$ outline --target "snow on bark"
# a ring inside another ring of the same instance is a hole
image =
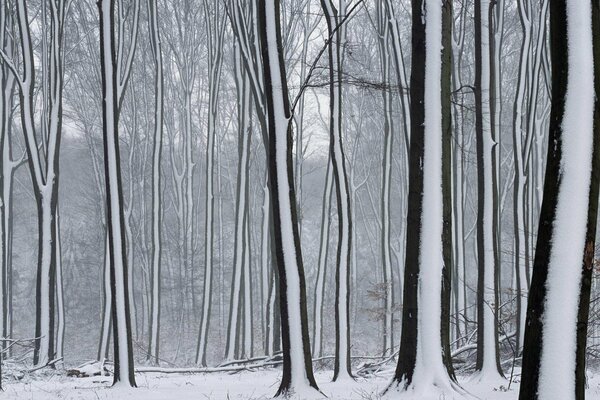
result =
[[[422,8],[425,31],[424,119],[424,149],[422,167],[423,181],[421,225],[419,256],[419,275],[417,291],[418,315],[415,365],[410,381],[399,382],[394,380],[386,392],[387,397],[392,398],[398,389],[407,398],[436,398],[450,396],[460,396],[462,391],[450,378],[442,357],[441,317],[442,311],[442,275],[444,263],[443,254],[443,197],[442,184],[443,132],[442,128],[443,114],[446,99],[442,99],[442,45],[443,5],[442,0],[426,0]]]
[[[560,163],[560,181],[553,226],[552,245],[549,259],[543,320],[543,338],[538,393],[540,399],[572,399],[575,392],[576,329],[581,281],[580,269],[585,247],[594,132],[594,66],[592,42],[591,3],[577,0],[567,0],[566,13],[568,56],[568,74],[562,126],[562,155]]]
[[[436,386],[443,390],[451,390],[452,384],[443,363],[441,349],[441,289],[443,260],[442,255],[442,137],[441,59],[442,47],[442,4],[441,0],[426,0],[425,10],[426,28],[425,111],[425,140],[423,166],[423,212],[421,218],[421,241],[420,254],[421,266],[418,291],[419,313],[419,333],[416,365],[412,384],[414,388]]]
[[[2,151],[6,146],[6,142],[9,142],[10,117],[12,105],[13,88],[14,80],[9,81],[8,77],[13,77],[5,66],[0,66],[0,153],[0,178],[1,186],[4,186],[4,180],[11,178],[5,175],[6,170],[5,163],[10,163],[10,158]],[[8,211],[6,207],[5,198],[6,195],[2,187],[0,187],[0,260],[1,264],[0,275],[0,310],[2,314],[0,321],[0,333],[4,338],[8,338],[7,332],[8,320],[8,269],[6,253],[7,253],[7,237],[8,231],[4,223]],[[0,9],[0,47],[5,53],[9,52],[10,40],[6,40],[7,24],[8,26],[6,6],[2,5]],[[6,344],[2,343],[2,349],[6,349]]]
[[[36,285],[36,308],[34,362],[36,366],[44,365],[55,357],[54,345],[56,257],[56,212],[58,197],[59,164],[58,160],[62,130],[62,94],[64,81],[63,76],[63,32],[66,15],[66,4],[63,0],[52,4],[47,19],[42,20],[41,29],[45,34],[41,44],[43,55],[47,52],[52,57],[42,57],[41,67],[37,69],[26,2],[19,0],[16,4],[15,16],[20,38],[20,54],[22,58],[22,76],[3,48],[0,55],[4,65],[13,75],[18,85],[22,127],[38,216],[38,255]],[[41,96],[42,117],[40,122],[41,142],[39,142],[36,127],[35,87],[37,82],[35,74],[38,69],[41,73],[43,89]],[[49,20],[51,29],[46,31]]]
[[[160,31],[158,22],[157,5],[153,0],[148,0],[149,23],[150,39],[152,46],[152,53],[155,70],[154,80],[155,84],[154,127],[152,158],[152,267],[150,275],[151,280],[150,284],[152,293],[150,309],[149,326],[148,359],[158,365],[159,359],[160,317],[161,311],[161,256],[162,252],[161,241],[162,210],[161,199],[161,170],[164,96],[163,91],[163,72],[162,49],[160,38]]]
[[[529,54],[531,46],[531,22],[527,7],[525,7],[524,0],[520,0],[518,4],[523,36],[519,61],[518,78],[513,110],[513,150],[515,166],[515,184],[513,190],[513,209],[514,217],[513,221],[515,240],[514,270],[517,293],[517,311],[518,315],[517,332],[517,348],[522,348],[527,307],[526,303],[527,297],[527,274],[526,270],[528,264],[525,250],[527,243],[525,227],[525,182],[526,178],[523,163],[523,129],[524,125],[523,116],[523,108],[525,100],[529,58]]]
[[[330,224],[331,202],[333,187],[333,176],[331,163],[330,159],[328,159],[322,204],[321,217],[321,224],[317,272],[317,276],[315,284],[314,309],[314,322],[313,349],[312,353],[313,357],[321,357],[323,352],[322,348],[323,334],[323,307],[325,291],[327,266],[328,251],[330,234]]]
[[[56,350],[55,359],[62,359],[64,355],[65,320],[64,288],[63,283],[63,265],[61,255],[61,245],[59,213],[57,209],[56,216],[56,223],[55,227],[56,231],[55,235],[56,245],[56,299],[57,317]]]
[[[269,297],[270,279],[272,272],[270,265],[270,208],[268,180],[268,173],[265,173],[264,183],[262,187],[262,192],[263,199],[261,207],[261,230],[260,253],[260,272],[261,304],[262,329],[264,340],[263,346],[265,354],[270,355],[269,350],[269,341],[273,338],[269,334]]]
[[[479,21],[477,21],[480,36],[478,49],[480,58],[477,71],[479,78],[478,93],[479,98],[477,127],[478,169],[478,253],[479,260],[478,281],[478,344],[477,367],[478,373],[473,379],[483,382],[497,382],[502,380],[498,367],[496,320],[497,300],[496,275],[497,271],[496,240],[494,229],[495,211],[495,187],[494,183],[495,167],[493,161],[493,152],[496,145],[492,137],[491,112],[491,76],[489,30],[490,1],[480,0],[474,4],[479,10]]]
[[[105,232],[105,246],[103,269],[103,280],[102,319],[99,346],[96,360],[101,361],[108,357],[108,349],[110,338],[110,327],[112,319],[111,317],[112,301],[112,293],[110,283],[110,248],[109,244],[108,231]]]
[[[329,48],[330,108],[330,154],[336,191],[339,233],[337,247],[336,270],[336,298],[335,305],[336,339],[336,351],[333,380],[351,377],[350,352],[350,334],[349,311],[350,279],[349,267],[351,248],[351,236],[352,226],[350,196],[345,161],[345,156],[342,144],[342,59],[342,43],[345,39],[341,31],[333,32],[342,21],[337,15],[345,15],[346,10],[345,1],[341,0],[339,4],[340,10],[336,9],[331,0],[322,0],[321,3],[327,22],[329,36],[335,35]]]
[[[206,367],[206,351],[209,331],[212,296],[213,254],[214,230],[214,153],[219,95],[222,66],[222,39],[224,24],[219,25],[215,22],[221,20],[218,9],[218,3],[213,10],[205,2],[207,36],[209,40],[209,95],[208,101],[209,105],[208,116],[206,163],[206,179],[204,242],[205,251],[204,258],[205,273],[201,323],[196,356],[196,363]]]
[[[394,291],[391,255],[390,228],[391,230],[390,204],[393,137],[394,139],[392,108],[392,97],[387,90],[382,90],[384,112],[382,178],[381,201],[381,253],[383,269],[384,310],[383,325],[383,355],[390,355],[393,351],[394,344],[393,329],[393,313]],[[377,2],[377,27],[379,35],[378,45],[382,82],[388,82],[390,77],[389,44],[390,38],[389,29],[391,24],[386,21],[382,3]]]
[[[105,176],[107,196],[107,223],[110,251],[110,277],[112,293],[113,336],[115,368],[114,375],[114,384],[125,384],[136,387],[134,375],[132,336],[127,289],[127,271],[124,230],[123,200],[118,141],[118,122],[119,116],[115,52],[114,27],[114,0],[100,0],[98,4],[100,12],[100,41],[102,65],[103,113],[103,123]]]
[[[282,321],[282,332],[284,348],[284,374],[278,395],[287,395],[292,394],[301,398],[320,396],[312,372],[306,315],[304,279],[298,229],[294,211],[296,207],[292,182],[290,136],[290,113],[287,89],[281,43],[278,0],[261,0],[258,5],[260,21],[264,24],[260,29],[262,55],[266,97],[269,110],[269,134],[270,138],[269,157],[269,167],[272,201],[274,211],[278,262],[280,266],[280,282],[283,293],[280,292]]]

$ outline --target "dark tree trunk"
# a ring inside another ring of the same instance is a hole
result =
[[[452,379],[456,380],[452,362],[450,342],[450,324],[452,283],[451,279],[453,269],[457,267],[453,262],[452,209],[453,205],[452,198],[452,134],[451,96],[452,56],[452,0],[443,0],[442,29],[442,41],[443,49],[448,49],[442,53],[442,79],[441,83],[442,97],[442,130],[443,134],[442,151],[442,181],[443,203],[443,231],[442,236],[444,265],[442,275],[441,333],[443,360],[449,375]]]
[[[548,294],[547,288],[557,213],[557,205],[561,188],[565,181],[562,176],[563,142],[568,139],[568,132],[563,133],[563,121],[565,114],[567,89],[569,84],[569,34],[572,34],[567,25],[567,0],[550,1],[550,37],[552,72],[552,101],[549,130],[549,142],[545,175],[543,197],[539,222],[536,249],[528,301],[523,353],[521,386],[519,396],[519,400],[533,400],[541,398],[538,393],[539,389],[543,348],[552,344],[543,341],[545,331],[544,320],[545,307]],[[565,327],[565,329],[576,329],[576,348],[573,398],[583,399],[585,395],[585,358],[589,305],[598,205],[598,192],[600,180],[600,143],[599,139],[600,119],[600,104],[596,95],[594,106],[593,149],[587,213],[587,224],[581,269],[581,286],[576,327]],[[592,24],[594,63],[594,88],[597,95],[600,89],[598,62],[600,58],[600,10],[597,2],[592,2]]]
[[[313,375],[308,330],[305,283],[301,249],[299,241],[298,221],[296,208],[297,204],[293,182],[292,146],[293,141],[290,121],[291,117],[283,54],[280,17],[280,0],[259,0],[258,5],[258,30],[263,63],[262,69],[264,80],[268,120],[268,155],[267,164],[269,176],[274,232],[274,241],[279,283],[279,292],[281,323],[281,334],[283,349],[283,376],[276,396],[285,396],[298,384],[297,379],[306,379],[308,386],[318,389]],[[292,363],[303,363],[304,377],[293,376]],[[290,320],[293,316],[299,318],[300,332],[290,332]],[[289,305],[287,299],[292,291],[298,291],[299,305]],[[301,338],[300,347],[301,355],[290,351],[293,340],[297,340],[299,334]],[[295,260],[284,254],[285,243],[294,247]],[[289,308],[299,306],[299,316],[290,315]],[[282,126],[282,116],[287,120],[286,126]],[[276,50],[271,46],[274,38],[276,43]],[[286,229],[291,229],[291,236],[284,236],[290,234]],[[275,38],[270,37],[271,33],[275,33]],[[288,273],[296,275],[292,278]],[[284,138],[285,144],[280,143]],[[280,185],[286,189],[281,190]],[[285,226],[291,223],[291,227]]]
[[[405,266],[403,296],[401,339],[397,366],[394,379],[398,382],[403,382],[406,387],[411,383],[416,361],[417,352],[418,314],[417,302],[419,271],[419,254],[421,231],[420,221],[422,213],[423,174],[422,166],[424,151],[424,119],[425,115],[424,104],[425,64],[425,26],[422,14],[423,0],[412,0],[412,50],[410,88],[410,113],[411,117],[409,167],[409,186],[407,220]]]
[[[492,155],[487,153],[491,152],[494,145],[486,146],[486,134],[492,140],[492,126],[484,127],[484,119],[492,117],[493,99],[490,95],[489,74],[485,80],[486,86],[482,82],[484,57],[490,58],[489,47],[482,45],[482,35],[489,35],[490,31],[483,31],[482,16],[482,3],[491,0],[475,0],[475,11],[474,15],[475,31],[475,119],[477,166],[477,258],[478,265],[477,286],[477,349],[476,370],[482,371],[484,367],[485,348],[490,345],[494,347],[497,372],[502,376],[502,371],[499,363],[497,337],[498,295],[498,283],[497,246],[495,230],[496,216],[496,194],[495,169]],[[494,300],[490,303],[486,299],[485,293],[489,288],[486,282],[486,274],[491,272],[494,274],[493,281]],[[487,236],[492,233],[493,255],[487,254],[485,245]],[[493,327],[487,327],[485,315],[491,307],[494,317]],[[493,199],[486,195],[486,181],[492,175],[492,193]],[[493,329],[495,339],[493,343],[485,343],[486,333],[489,329]],[[485,221],[485,211],[491,199],[492,221]],[[488,93],[489,105],[483,97],[483,93]],[[486,157],[491,157],[492,161],[486,166]],[[493,271],[488,271],[491,262]],[[489,50],[484,54],[483,49]],[[491,229],[486,228],[491,224]],[[483,110],[487,106],[489,110]]]
[[[114,8],[115,0],[99,0],[100,48],[103,104],[103,132],[105,175],[107,207],[106,216],[109,242],[111,295],[112,299],[112,315],[114,355],[114,385],[125,380],[132,387],[136,386],[134,368],[128,284],[126,249],[124,230],[125,223],[124,219],[122,186],[120,165],[118,129],[119,109],[117,94],[117,85],[114,22]],[[123,346],[127,359],[122,359]],[[115,203],[122,206],[114,207]],[[118,264],[122,267],[119,271]],[[120,318],[122,312],[124,318]]]
[[[588,330],[588,322],[592,281],[592,276],[594,264],[596,233],[596,227],[598,212],[598,203],[600,183],[600,100],[596,94],[594,108],[594,139],[592,159],[592,173],[590,187],[588,214],[588,221],[586,233],[586,242],[583,263],[580,298],[579,303],[577,330],[577,341],[575,378],[576,382],[576,399],[583,399],[585,395],[586,345]],[[597,95],[600,91],[600,3],[592,0],[592,21],[594,64],[594,87]]]

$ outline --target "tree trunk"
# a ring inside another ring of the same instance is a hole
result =
[[[335,309],[336,345],[333,380],[352,377],[350,358],[350,315],[349,311],[350,283],[349,264],[352,244],[351,239],[352,226],[351,213],[350,194],[346,169],[346,159],[342,143],[342,41],[345,40],[337,26],[342,22],[338,12],[331,0],[320,0],[327,23],[329,36],[333,36],[332,42],[328,49],[329,58],[330,130],[330,143],[329,148],[332,165],[336,194],[339,232],[338,236],[336,260],[336,292]],[[339,14],[346,15],[345,1],[341,0]]]
[[[523,369],[519,399],[584,399],[585,383],[585,348],[590,281],[593,262],[599,183],[599,150],[600,106],[596,97],[600,87],[598,66],[600,43],[598,39],[599,15],[598,4],[573,0],[563,0],[550,3],[550,37],[552,68],[552,104],[549,131],[549,143],[556,144],[548,147],[544,189],[532,278],[529,296],[523,353]]]
[[[136,386],[134,374],[132,336],[130,314],[130,305],[128,299],[128,282],[126,248],[124,232],[123,191],[120,165],[118,131],[119,110],[117,90],[117,62],[115,50],[114,25],[114,0],[99,0],[98,5],[100,13],[100,44],[103,105],[103,131],[105,174],[107,206],[106,217],[110,251],[110,276],[114,355],[114,384],[122,383],[134,387]]]
[[[491,113],[493,99],[490,95],[491,84],[490,73],[490,49],[489,40],[490,6],[489,0],[475,0],[475,90],[476,122],[478,207],[477,212],[477,244],[478,266],[477,293],[477,354],[476,369],[480,374],[478,379],[501,379],[502,373],[499,362],[497,338],[498,316],[498,286],[497,243],[494,223],[496,219],[496,187],[495,183],[496,175],[493,152],[496,144],[493,139]]]
[[[152,265],[150,275],[152,296],[151,297],[147,359],[159,365],[160,328],[161,300],[161,257],[162,253],[161,240],[162,215],[161,194],[162,189],[161,182],[162,177],[161,172],[164,97],[163,88],[164,79],[163,74],[162,48],[158,20],[157,4],[152,0],[148,0],[149,24],[150,38],[155,71],[154,80],[155,97],[154,110],[154,132],[152,164]]]
[[[317,271],[317,278],[315,284],[314,309],[314,321],[313,350],[312,355],[316,358],[322,356],[323,352],[322,346],[323,336],[323,323],[324,299],[326,283],[328,251],[330,238],[330,225],[331,201],[333,186],[333,180],[331,162],[329,158],[328,159],[324,190],[322,202],[321,221],[318,262]]]
[[[292,393],[304,393],[317,389],[312,370],[306,306],[306,291],[296,212],[297,205],[293,181],[292,154],[292,135],[290,123],[290,109],[282,47],[279,0],[259,0],[258,5],[258,26],[263,64],[263,71],[268,120],[268,165],[271,194],[271,205],[273,214],[274,240],[280,290],[281,331],[283,347],[283,376],[277,395],[285,396]]]
[[[441,398],[461,390],[453,379],[449,356],[448,327],[449,297],[449,272],[443,264],[449,260],[447,236],[451,235],[449,191],[449,186],[450,116],[450,65],[452,9],[450,2],[437,0],[414,0],[412,4],[412,17],[411,130],[408,220],[405,272],[404,301],[401,342],[397,368],[392,382],[386,391],[422,391],[435,390]]]

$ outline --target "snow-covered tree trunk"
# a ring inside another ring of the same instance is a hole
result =
[[[258,27],[262,60],[262,68],[268,119],[268,165],[271,194],[271,204],[273,215],[274,239],[280,289],[281,332],[283,347],[283,376],[277,395],[286,395],[293,394],[302,397],[319,394],[312,370],[306,306],[306,291],[296,212],[296,201],[293,180],[291,116],[284,62],[283,61],[279,0],[259,0],[258,5]]]
[[[382,91],[384,121],[383,126],[383,141],[382,184],[380,204],[381,210],[381,256],[383,271],[384,309],[383,326],[383,356],[388,355],[392,353],[394,345],[393,326],[393,314],[394,292],[391,251],[390,234],[391,225],[390,214],[392,155],[394,132],[393,133],[392,94],[387,88]],[[390,80],[389,32],[390,28],[382,3],[377,2],[377,27],[379,36],[378,45],[382,83],[387,84]]]
[[[161,193],[162,189],[161,182],[162,177],[161,172],[163,126],[164,93],[163,88],[164,84],[162,50],[158,20],[157,3],[153,0],[147,0],[149,19],[149,34],[155,71],[154,80],[155,99],[154,108],[154,127],[152,161],[152,265],[150,274],[151,288],[152,293],[150,309],[148,350],[147,359],[159,365],[160,326],[161,304],[161,262],[162,248],[161,244],[162,208]]]
[[[321,220],[319,242],[319,247],[317,271],[317,277],[315,283],[314,308],[313,314],[314,318],[313,350],[312,353],[313,357],[321,357],[323,352],[322,346],[323,338],[323,321],[324,301],[327,271],[327,264],[330,236],[330,225],[331,201],[333,189],[333,173],[330,158],[328,158],[324,189],[322,201]]]
[[[452,39],[453,64],[452,73],[452,89],[454,93],[454,99],[452,112],[453,122],[453,135],[455,139],[453,142],[452,165],[453,170],[452,181],[453,218],[452,223],[454,234],[454,266],[453,283],[455,304],[454,311],[456,318],[455,324],[456,328],[455,340],[459,339],[462,335],[466,335],[468,327],[467,318],[463,318],[466,308],[466,284],[465,280],[466,274],[464,224],[464,193],[465,179],[463,154],[465,142],[465,119],[461,105],[464,104],[465,97],[461,90],[462,86],[462,66],[465,38],[466,11],[467,7],[463,4],[458,15],[454,20]],[[458,346],[462,344],[457,342]]]
[[[408,158],[408,146],[410,138],[411,121],[410,108],[410,94],[406,72],[404,57],[401,41],[401,35],[399,25],[392,0],[385,0],[385,5],[389,26],[390,41],[393,52],[393,57],[396,73],[398,83],[400,87],[400,94],[403,129]]]
[[[111,316],[112,304],[112,294],[110,282],[110,248],[109,243],[108,230],[105,231],[104,238],[104,245],[105,249],[104,258],[102,277],[102,319],[100,333],[100,338],[97,356],[97,361],[102,361],[109,357],[109,345],[111,333],[111,324],[112,320]]]
[[[549,131],[549,143],[555,143],[548,148],[544,190],[528,306],[524,343],[520,399],[583,399],[585,390],[585,354],[591,273],[593,268],[594,248],[598,202],[600,142],[598,138],[600,123],[598,54],[600,54],[600,12],[598,4],[573,0],[563,0],[550,2],[550,37],[552,69],[552,104]]]
[[[502,84],[503,75],[502,60],[502,53],[504,38],[504,15],[505,13],[504,0],[497,0],[490,3],[489,18],[490,64],[490,101],[491,123],[492,140],[495,144],[492,154],[492,162],[494,166],[493,193],[493,205],[495,212],[493,221],[493,225],[496,248],[496,256],[497,272],[500,276],[502,268],[501,261],[500,247],[502,242],[501,211],[499,204],[499,195],[501,184],[501,159],[502,137],[501,133],[502,121],[503,99]]]
[[[245,283],[246,275],[245,271],[246,263],[245,257],[247,252],[246,239],[246,229],[248,214],[248,176],[250,153],[251,115],[250,86],[242,67],[237,45],[234,59],[236,85],[239,100],[238,109],[238,165],[237,174],[236,207],[234,250],[234,260],[231,290],[229,320],[227,333],[226,360],[234,360],[237,356],[236,347],[237,339],[240,334],[240,328],[238,324],[242,311],[246,316],[247,296],[243,299],[241,297],[242,293],[246,295],[250,289]]]
[[[129,137],[127,160],[127,180],[128,184],[127,191],[127,196],[124,206],[124,230],[126,243],[128,272],[128,301],[130,305],[131,316],[132,331],[136,338],[138,337],[137,324],[137,309],[134,296],[134,235],[133,231],[134,227],[133,214],[135,199],[135,187],[139,184],[135,181],[134,174],[136,167],[136,155],[139,139],[137,109],[137,99],[133,99],[129,104],[131,117],[129,122],[123,125]],[[143,195],[144,191],[140,189],[140,194]],[[132,98],[136,96],[134,91]]]
[[[396,390],[408,392],[417,396],[434,391],[436,396],[445,396],[460,390],[449,373],[447,356],[443,354],[448,345],[443,343],[446,337],[442,313],[442,296],[445,273],[444,235],[451,234],[444,226],[447,213],[444,209],[444,185],[451,184],[447,178],[450,166],[443,165],[449,161],[449,153],[448,131],[450,124],[450,65],[452,10],[450,2],[439,0],[414,0],[412,4],[412,27],[411,110],[411,132],[409,198],[406,265],[405,271],[404,302],[400,351],[394,379],[385,393],[391,398]]]
[[[65,1],[51,2],[48,10],[43,6],[42,30],[48,34],[42,39],[42,50],[48,53],[41,63],[42,82],[47,82],[42,91],[42,106],[41,121],[36,121],[35,111],[36,63],[31,35],[30,22],[28,18],[27,5],[24,0],[18,0],[16,4],[16,19],[20,40],[20,53],[22,60],[22,74],[18,71],[14,59],[1,50],[0,57],[18,83],[22,128],[38,214],[38,254],[36,288],[36,319],[34,357],[34,365],[43,365],[55,358],[54,336],[56,261],[56,229],[55,222],[58,193],[59,163],[58,159],[62,129],[62,92],[64,84],[63,70],[64,56],[63,51],[64,37],[63,32],[67,10]],[[37,125],[42,130],[41,147],[36,130]],[[47,19],[51,21],[49,31],[46,31]]]
[[[320,0],[327,24],[329,36],[333,38],[328,50],[329,60],[330,127],[330,143],[329,147],[336,193],[339,232],[338,237],[336,261],[336,290],[335,311],[336,333],[336,347],[333,380],[352,377],[350,358],[350,315],[349,310],[350,300],[350,272],[351,236],[352,228],[350,195],[345,156],[342,141],[342,54],[343,50],[342,43],[345,39],[342,35],[338,26],[346,12],[345,0],[340,0],[339,11],[334,5],[332,0]]]
[[[119,117],[120,78],[116,61],[120,61],[116,53],[114,10],[115,0],[99,0],[98,5],[100,13],[100,43],[103,107],[103,130],[105,175],[107,208],[106,217],[109,242],[111,297],[114,352],[114,384],[122,383],[135,387],[130,307],[128,295],[128,282],[127,263],[124,232],[123,191],[120,165],[118,125]]]
[[[209,94],[208,98],[209,108],[207,118],[207,145],[205,178],[206,182],[205,205],[204,248],[205,246],[204,263],[205,270],[204,277],[204,286],[200,330],[196,355],[196,363],[206,367],[206,351],[209,332],[213,285],[213,256],[214,234],[214,154],[220,83],[223,59],[222,54],[222,47],[224,31],[224,20],[218,4],[210,7],[205,0],[204,5],[206,20],[206,32],[209,40],[208,47],[208,60],[210,66],[209,75]]]
[[[478,266],[477,293],[477,357],[476,368],[479,373],[478,380],[498,381],[502,376],[499,360],[497,339],[498,297],[498,282],[497,245],[495,228],[496,216],[496,174],[493,154],[495,145],[492,129],[492,108],[490,63],[491,59],[489,21],[490,13],[490,0],[475,0],[475,87],[477,162],[478,205],[477,210],[477,244]]]
[[[523,36],[520,51],[516,91],[513,109],[513,154],[515,165],[515,182],[513,190],[513,205],[514,247],[514,268],[516,292],[516,306],[518,318],[516,328],[516,348],[520,350],[522,346],[525,324],[527,292],[527,272],[528,264],[526,254],[527,241],[525,227],[525,184],[526,178],[524,170],[523,149],[523,136],[525,128],[524,113],[528,68],[529,54],[531,46],[531,22],[528,4],[529,0],[518,0],[518,6],[522,32]]]
[[[246,180],[246,187],[245,191],[246,197],[246,215],[244,223],[243,261],[243,341],[241,349],[241,358],[250,359],[253,355],[253,346],[254,342],[253,333],[253,293],[251,260],[250,225],[249,218],[250,214],[249,207],[249,178],[247,175]],[[248,176],[249,167],[247,167],[245,172]],[[252,129],[248,127],[248,132]],[[247,109],[250,109],[249,104]],[[249,92],[248,99],[250,99]],[[250,157],[248,153],[247,158]]]
[[[9,338],[9,293],[8,286],[9,276],[8,257],[5,256],[9,250],[8,245],[8,228],[5,223],[7,214],[9,211],[6,206],[6,198],[10,197],[10,193],[6,193],[3,189],[5,185],[5,180],[12,179],[12,171],[8,170],[4,166],[11,163],[10,157],[10,153],[4,151],[10,144],[10,135],[12,114],[14,86],[14,77],[4,63],[0,68],[0,182],[0,260],[1,264],[0,275],[0,310],[2,314],[0,321],[0,332],[4,338]],[[11,54],[11,40],[7,40],[9,30],[12,25],[8,15],[8,5],[4,4],[0,6],[0,47],[4,53]],[[0,344],[2,350],[7,349],[7,341]]]
[[[268,178],[268,172],[265,170],[265,175],[264,182],[262,186],[261,225],[260,256],[260,267],[261,307],[263,342],[263,349],[265,354],[269,355],[269,341],[273,336],[268,334],[270,326],[269,321],[269,293],[272,271],[270,260],[271,253],[270,242],[270,212]]]
[[[62,248],[61,244],[60,225],[60,215],[58,209],[56,211],[56,222],[55,227],[56,231],[55,235],[56,245],[55,259],[56,267],[56,309],[57,313],[56,324],[56,342],[55,349],[56,347],[55,358],[61,360],[64,356],[65,322],[64,284],[63,279],[63,264],[61,255]]]

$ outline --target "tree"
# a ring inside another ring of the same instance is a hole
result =
[[[160,316],[161,306],[161,236],[162,215],[161,194],[161,169],[163,126],[164,95],[163,91],[164,83],[163,71],[162,50],[158,20],[157,3],[153,0],[148,0],[149,24],[150,39],[155,71],[154,133],[152,167],[152,259],[151,282],[152,291],[148,348],[148,359],[157,364],[159,363]]]
[[[251,106],[250,85],[241,63],[239,51],[236,45],[234,64],[235,79],[239,102],[238,107],[238,161],[236,199],[236,213],[234,247],[234,262],[232,279],[227,343],[225,357],[226,361],[238,358],[248,358],[252,356],[251,352],[252,348],[251,343],[246,343],[246,339],[251,339],[246,329],[242,332],[238,322],[244,320],[244,329],[249,316],[245,311],[251,305],[250,292],[252,288],[244,283],[249,276],[246,270],[249,266],[246,257],[249,251],[249,245],[246,235],[248,225],[249,179],[250,146],[251,136]],[[242,336],[243,347],[238,349],[238,340]]]
[[[103,117],[104,166],[107,206],[106,214],[110,263],[111,308],[113,331],[114,359],[114,385],[121,383],[136,387],[134,371],[131,322],[125,236],[124,237],[123,189],[121,174],[119,150],[119,123],[120,101],[126,85],[131,64],[125,64],[127,68],[124,81],[118,62],[122,60],[116,52],[114,11],[115,0],[99,0],[100,47],[103,105]],[[130,49],[128,61],[133,59],[134,47]],[[135,23],[137,30],[137,17]]]
[[[0,252],[1,260],[0,281],[0,297],[2,317],[0,321],[2,335],[6,340],[12,337],[12,306],[11,301],[12,297],[11,282],[12,278],[11,267],[12,258],[8,255],[12,252],[12,226],[11,222],[12,216],[12,185],[15,162],[12,158],[11,145],[12,126],[11,122],[13,115],[13,101],[15,85],[15,77],[8,68],[5,62],[0,67],[0,181],[0,215],[1,219],[0,234]],[[12,17],[8,14],[8,4],[0,6],[0,48],[6,54],[12,54],[14,47],[10,33],[13,27]],[[7,349],[7,342],[2,342],[0,349]]]
[[[598,202],[600,141],[600,105],[597,98],[600,88],[598,65],[600,50],[600,11],[597,3],[564,0],[550,2],[550,39],[552,71],[552,104],[549,131],[549,142],[555,144],[548,147],[543,197],[527,312],[525,331],[520,399],[583,399],[585,394],[585,351]]]
[[[477,233],[478,274],[477,287],[477,357],[476,368],[480,373],[480,379],[492,377],[498,375],[502,376],[498,353],[498,275],[497,221],[496,209],[497,205],[496,165],[494,161],[494,149],[497,144],[494,140],[492,130],[492,106],[494,99],[489,95],[492,85],[490,73],[490,53],[489,32],[485,30],[490,26],[490,0],[475,0],[475,89],[477,156],[477,186],[478,190]]]
[[[330,232],[331,199],[333,190],[333,179],[331,162],[328,160],[322,202],[321,219],[317,273],[315,285],[314,304],[314,323],[313,346],[313,357],[322,357],[323,325],[324,299],[326,283],[328,250],[329,250]]]
[[[205,268],[203,305],[202,309],[200,330],[196,358],[196,363],[206,366],[206,350],[209,327],[212,297],[213,252],[214,214],[214,150],[220,85],[223,59],[222,50],[225,22],[224,15],[221,11],[217,2],[213,7],[209,6],[209,2],[205,0],[203,3],[205,11],[206,25],[206,32],[208,39],[208,60],[210,66],[209,77],[209,95],[208,100],[209,106],[208,115],[206,171],[205,216],[205,251],[204,264]]]
[[[336,8],[331,0],[320,0],[328,28],[328,36],[333,39],[328,46],[329,64],[330,123],[329,128],[330,143],[329,148],[336,194],[338,221],[338,238],[336,258],[336,292],[335,311],[336,345],[333,380],[352,377],[350,358],[350,314],[349,310],[350,286],[349,264],[352,244],[351,239],[352,226],[350,196],[348,180],[346,169],[346,159],[342,143],[342,57],[344,36],[342,31],[339,27],[346,12],[346,4],[345,0],[340,0],[340,11]]]
[[[28,162],[38,214],[38,254],[36,288],[36,317],[34,359],[34,365],[44,365],[55,359],[55,311],[56,267],[59,261],[56,219],[58,196],[59,168],[59,154],[62,130],[64,71],[64,29],[67,11],[67,0],[49,1],[49,11],[46,2],[42,2],[41,26],[42,30],[42,53],[40,58],[42,82],[42,105],[41,120],[37,123],[35,115],[36,64],[27,7],[25,0],[17,0],[16,5],[16,17],[19,30],[22,65],[22,75],[18,71],[13,59],[2,50],[0,57],[13,74],[17,83],[21,113],[21,122],[26,144]],[[37,134],[37,125],[41,131],[41,144]],[[50,30],[48,31],[48,18],[50,22]],[[42,152],[37,151],[42,146]]]
[[[317,393],[318,388],[313,376],[310,352],[306,304],[306,293],[296,211],[297,205],[292,176],[292,155],[291,146],[292,140],[290,107],[282,48],[279,0],[260,0],[258,4],[258,13],[260,45],[263,63],[262,68],[268,119],[268,156],[267,160],[271,193],[271,207],[273,215],[276,259],[280,290],[281,333],[283,348],[283,376],[276,396],[294,394],[304,396]]]
[[[383,320],[383,354],[388,356],[393,350],[394,345],[393,328],[393,314],[394,292],[391,253],[390,232],[391,227],[390,214],[392,155],[394,133],[392,101],[392,96],[390,90],[384,89],[382,93],[383,106],[384,110],[383,141],[382,181],[381,198],[381,256],[383,271],[384,297],[383,301],[385,313]],[[381,66],[381,82],[389,82],[390,58],[389,46],[390,38],[390,24],[387,20],[386,10],[381,2],[376,2],[377,28],[379,34],[378,47]]]
[[[404,288],[404,301],[401,342],[397,366],[393,380],[385,393],[395,390],[405,391],[417,394],[433,388],[441,394],[461,392],[451,373],[450,360],[446,352],[447,329],[444,319],[444,288],[447,275],[444,264],[447,259],[444,242],[451,231],[445,226],[447,222],[445,187],[450,184],[448,176],[450,117],[450,44],[452,17],[452,2],[437,0],[413,0],[412,5],[412,30],[411,103],[411,125],[408,218]]]

